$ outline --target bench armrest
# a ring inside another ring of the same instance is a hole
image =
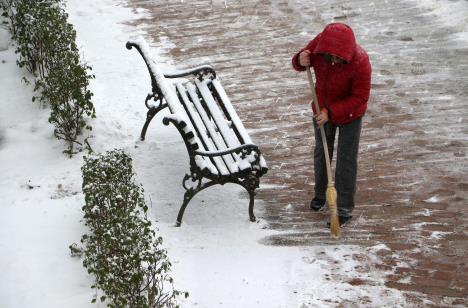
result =
[[[235,147],[220,151],[210,151],[196,150],[193,152],[197,155],[212,157],[221,156],[236,153],[240,153],[244,157],[252,152],[256,152],[259,158],[260,156],[260,152],[259,147],[253,144],[245,144]]]
[[[198,66],[195,67],[177,70],[171,70],[163,71],[164,77],[169,78],[178,78],[193,75],[197,76],[211,74],[215,79],[216,77],[216,73],[214,69],[211,65],[207,64],[202,65]]]

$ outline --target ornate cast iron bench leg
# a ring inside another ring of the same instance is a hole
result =
[[[254,205],[254,201],[256,193],[255,191],[259,186],[259,178],[255,176],[251,175],[250,175],[241,182],[243,187],[249,192],[250,198],[249,209],[249,213],[250,221],[252,222],[256,221],[256,218],[253,212]]]
[[[190,175],[186,174],[183,180],[183,186],[186,190],[186,191],[184,195],[184,200],[178,214],[177,219],[175,226],[180,228],[185,209],[192,198],[199,192],[218,183],[213,181],[212,181],[202,184],[202,178],[195,175]],[[196,186],[194,187],[187,187],[186,183],[189,178],[193,182],[197,182]]]
[[[140,139],[142,141],[146,140],[145,139],[146,132],[149,124],[153,118],[157,113],[159,110],[156,109],[158,108],[153,107],[148,110],[146,120],[143,127],[141,132]]]
[[[140,140],[143,141],[145,140],[145,137],[147,129],[151,121],[157,113],[166,107],[167,105],[162,103],[162,100],[157,98],[159,96],[155,96],[155,94],[148,94],[145,100],[145,104],[148,108],[146,120],[142,129],[140,136]],[[148,101],[151,99],[159,100],[159,104],[156,106],[152,106],[148,105]]]
[[[256,218],[253,211],[254,205],[255,191],[253,190],[254,191],[249,191],[250,198],[249,207],[249,217],[251,222],[255,222],[256,220]]]
[[[249,207],[248,212],[249,210],[249,217],[251,222],[255,222],[256,218],[253,211],[256,192],[255,191],[259,186],[259,178],[253,175],[251,175],[243,179],[233,180],[232,183],[235,183],[240,185],[246,189],[250,196]]]

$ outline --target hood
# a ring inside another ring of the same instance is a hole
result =
[[[349,63],[352,59],[356,49],[356,42],[353,30],[348,25],[341,23],[332,23],[327,25],[320,35],[319,41],[314,51],[317,54],[322,53],[326,53],[334,55],[339,57],[343,59]]]

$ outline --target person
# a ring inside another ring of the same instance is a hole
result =
[[[319,127],[323,126],[328,144],[330,160],[332,161],[336,131],[339,131],[338,137],[335,179],[335,187],[337,191],[337,205],[340,225],[344,224],[352,218],[352,213],[355,206],[355,200],[358,150],[362,123],[362,118],[366,111],[370,92],[371,78],[371,65],[366,51],[356,43],[355,35],[350,26],[342,23],[331,23],[292,58],[293,68],[297,71],[305,71],[307,67],[312,67],[315,73],[316,81],[316,90],[320,110],[316,111],[314,107],[314,121],[315,138],[314,159],[315,195],[309,205],[312,210],[318,211],[324,208],[326,201],[325,193],[327,186],[327,179],[325,159]]]

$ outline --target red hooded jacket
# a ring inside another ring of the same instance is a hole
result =
[[[292,64],[295,70],[304,72],[306,68],[300,65],[298,61],[300,52],[308,49],[311,53],[310,61],[316,75],[316,90],[320,108],[324,108],[328,109],[331,122],[338,125],[349,123],[365,114],[369,97],[371,82],[371,65],[367,53],[356,43],[354,34],[351,28],[347,25],[340,23],[333,23],[326,26],[322,33],[318,34],[308,45],[292,58]],[[322,54],[332,54],[346,61],[344,64],[333,64],[325,60]]]

